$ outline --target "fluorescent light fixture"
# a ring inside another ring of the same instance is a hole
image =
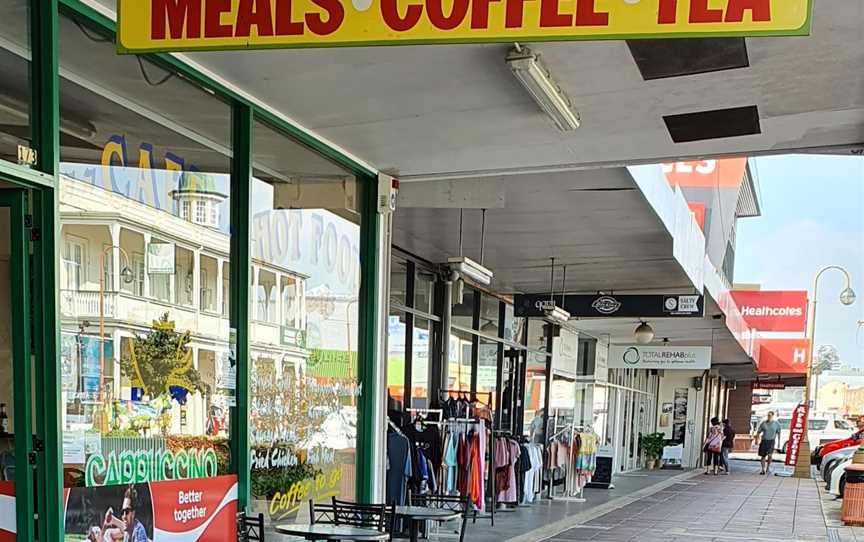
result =
[[[462,276],[467,278],[478,284],[486,286],[490,285],[494,275],[492,271],[467,257],[456,257],[447,259],[447,264],[450,269],[457,272]]]
[[[569,312],[557,306],[552,306],[554,307],[544,309],[544,313],[546,321],[550,323],[555,324],[562,325],[568,322],[571,316]]]
[[[552,78],[549,72],[541,62],[538,54],[533,53],[527,47],[516,47],[510,51],[506,59],[508,65],[514,75],[522,84],[541,108],[555,123],[561,131],[574,131],[580,126],[579,114],[574,109],[569,99],[566,95]]]

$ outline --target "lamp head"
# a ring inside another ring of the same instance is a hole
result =
[[[856,299],[856,295],[854,291],[851,287],[847,287],[841,292],[840,296],[840,300],[842,304],[848,306],[853,304]]]
[[[124,283],[128,284],[134,282],[134,274],[129,267],[122,268],[120,273],[122,279]]]
[[[642,344],[647,344],[651,342],[654,338],[655,334],[653,328],[649,324],[645,322],[641,322],[639,326],[635,329],[634,334],[634,338],[637,343]]]

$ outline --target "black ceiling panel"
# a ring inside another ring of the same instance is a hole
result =
[[[745,38],[694,38],[689,39],[629,40],[627,43],[633,57],[644,79],[650,80],[691,75],[733,69],[749,67],[749,61]]]
[[[683,114],[663,116],[663,118],[672,139],[675,143],[680,143],[757,134],[761,133],[758,110],[756,105],[751,106],[695,112]]]

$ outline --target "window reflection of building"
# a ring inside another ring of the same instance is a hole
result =
[[[230,236],[219,227],[224,222],[221,213],[228,208],[225,194],[220,193],[208,176],[198,174],[193,176],[181,175],[174,198],[182,203],[173,214],[81,180],[62,176],[60,188],[62,265],[60,275],[60,310],[64,335],[73,335],[83,320],[90,324],[83,332],[96,340],[100,302],[104,307],[106,343],[117,345],[103,369],[115,399],[128,398],[128,391],[124,392],[119,361],[135,336],[147,331],[152,322],[167,312],[179,331],[190,330],[193,363],[212,390],[216,388],[216,358],[228,355],[228,286]],[[274,349],[284,357],[300,363],[309,355],[299,344],[305,324],[304,276],[277,265],[255,259],[252,274],[260,278],[260,289],[268,294],[265,305],[250,313],[252,354],[263,344],[271,356]],[[179,404],[173,407],[172,434],[203,435],[207,421],[208,400],[198,395],[186,406],[185,424],[180,425]],[[175,267],[173,273],[148,273],[146,265],[148,245],[163,243],[173,244]],[[105,261],[105,270],[98,270],[99,253],[104,247],[117,247],[130,256],[131,280],[124,280],[118,251]],[[199,203],[198,197],[205,199],[213,213],[201,221],[183,212],[186,203]],[[99,273],[105,274],[105,290],[100,296]],[[89,363],[79,355],[77,372]],[[85,355],[98,355],[98,348],[83,351]],[[68,172],[75,168],[67,164]]]

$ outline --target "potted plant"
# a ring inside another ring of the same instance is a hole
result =
[[[643,435],[641,445],[646,458],[646,465],[649,470],[660,467],[662,454],[666,441],[664,433],[657,432]]]

